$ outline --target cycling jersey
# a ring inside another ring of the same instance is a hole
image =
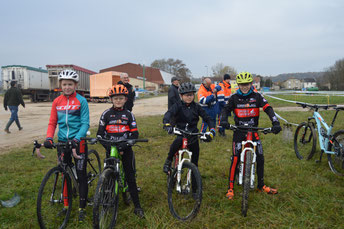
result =
[[[59,125],[58,140],[64,142],[70,139],[76,139],[80,141],[80,137],[85,137],[87,132],[89,128],[89,110],[87,102],[85,98],[75,92],[71,95],[67,96],[61,95],[54,100],[52,106],[50,118],[48,126],[47,134],[47,138],[53,139],[57,124]]]

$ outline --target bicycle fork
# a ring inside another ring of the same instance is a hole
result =
[[[183,163],[186,161],[190,161],[191,155],[192,157],[192,152],[191,152],[187,150],[179,150],[178,154],[180,159],[181,157],[182,159],[179,163],[177,167],[177,174],[176,191],[179,193],[181,193],[183,189],[184,190],[188,192],[190,192],[191,180],[191,170],[188,171],[187,176],[187,180],[186,184],[182,187],[181,182],[181,176]],[[185,152],[188,153],[189,157],[189,158],[182,158],[183,157],[182,156]]]
[[[242,144],[242,151],[240,155],[239,175],[239,185],[242,185],[243,183],[243,179],[245,175],[245,163],[246,157],[245,157],[247,153],[252,153],[253,155],[253,157],[251,163],[250,185],[251,190],[252,189],[254,188],[255,175],[255,171],[256,153],[255,154],[257,143],[250,140],[246,141],[243,141]],[[253,148],[249,148],[246,146],[248,143],[253,145]]]

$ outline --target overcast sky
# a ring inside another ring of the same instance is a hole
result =
[[[160,0],[129,1],[101,0],[58,0],[54,1],[44,0],[2,0],[1,4],[0,23],[0,66],[18,64],[45,68],[45,64],[75,64],[95,71],[128,62],[150,65],[155,59],[168,58],[181,59],[191,71],[194,77],[200,77],[207,74],[207,67],[210,75],[212,66],[219,63],[234,67],[238,72],[245,71],[263,75],[276,75],[281,73],[321,71],[335,63],[335,61],[344,57],[344,0],[338,0],[225,0],[221,1],[183,0],[166,1]]]

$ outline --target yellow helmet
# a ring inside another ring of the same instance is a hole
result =
[[[236,80],[237,84],[249,83],[253,82],[253,80],[252,75],[248,72],[243,72],[239,73],[236,77]]]

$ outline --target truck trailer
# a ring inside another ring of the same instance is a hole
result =
[[[17,81],[17,86],[21,91],[23,95],[29,95],[32,101],[34,102],[46,100],[50,100],[50,84],[48,76],[48,71],[44,69],[21,65],[9,65],[5,66],[2,66],[1,69],[2,74],[1,74],[3,86],[3,90],[9,90],[11,81]]]

